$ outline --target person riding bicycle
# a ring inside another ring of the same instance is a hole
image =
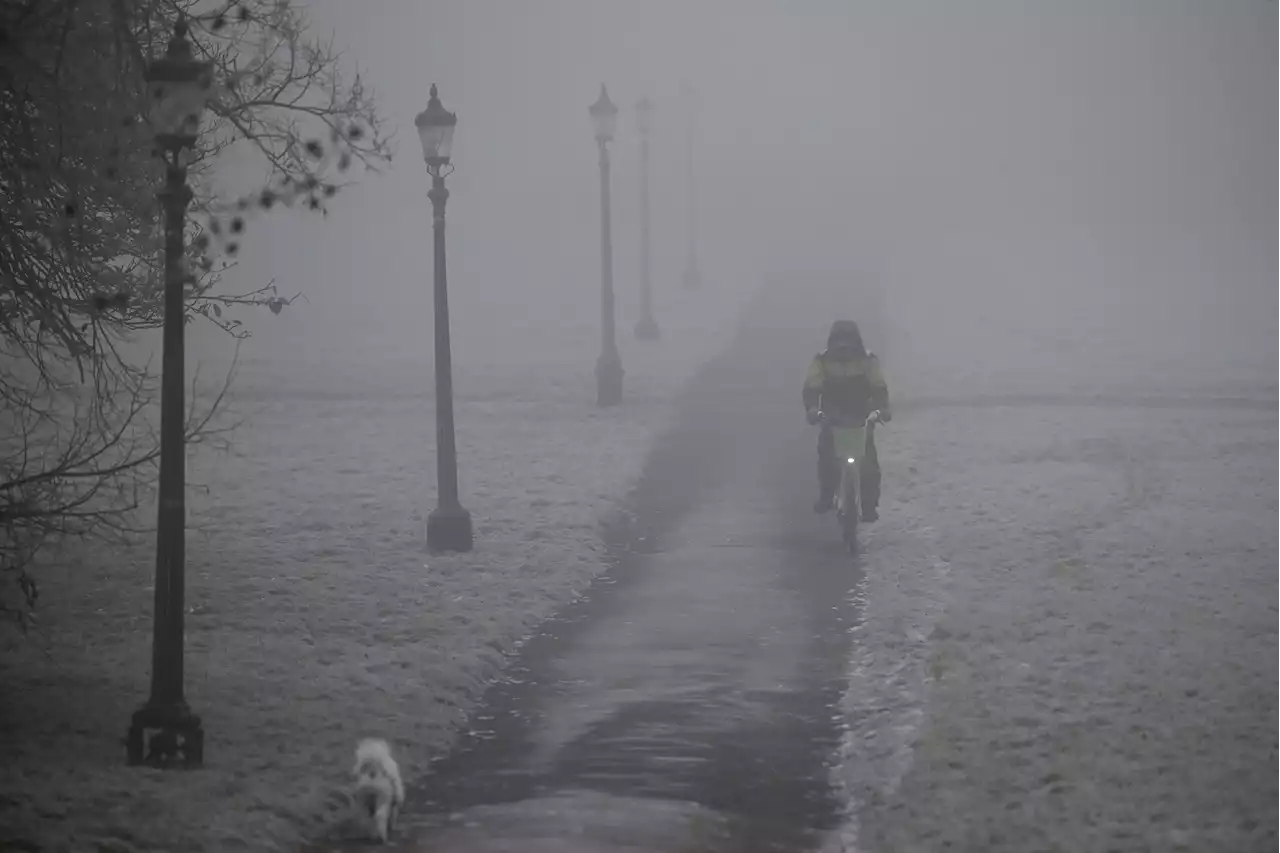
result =
[[[803,390],[803,399],[809,424],[817,424],[820,412],[824,416],[818,444],[819,468],[819,497],[815,504],[815,512],[824,513],[832,509],[840,478],[832,426],[862,424],[871,413],[879,409],[883,423],[891,419],[888,390],[876,356],[865,348],[857,323],[850,320],[838,320],[831,326],[826,350],[816,355],[809,366]],[[861,464],[861,491],[862,521],[876,521],[880,495],[881,473],[873,437],[874,430],[868,429],[866,439],[865,455]]]

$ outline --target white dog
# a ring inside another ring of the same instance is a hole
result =
[[[381,842],[386,843],[395,826],[396,820],[404,800],[404,790],[399,768],[386,741],[374,738],[366,738],[359,742],[356,751],[354,800],[363,817],[368,820],[373,831]]]

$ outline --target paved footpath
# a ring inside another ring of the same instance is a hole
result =
[[[832,519],[813,516],[814,434],[803,424],[798,385],[830,315],[830,294],[768,293],[729,350],[694,380],[675,426],[656,448],[636,493],[633,524],[613,533],[618,562],[592,589],[533,638],[473,715],[469,734],[412,787],[397,851],[864,851],[1262,851],[1276,847],[1276,401],[1205,402],[1013,397],[902,409],[879,436],[887,481],[881,521],[866,531],[865,553],[855,564],[844,554]]]

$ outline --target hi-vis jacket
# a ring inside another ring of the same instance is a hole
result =
[[[887,385],[881,372],[878,357],[868,351],[867,356],[839,359],[825,351],[815,356],[809,365],[803,391],[803,399],[806,409],[821,408],[825,413],[829,423],[836,425],[860,425],[874,409],[887,409],[889,401]]]

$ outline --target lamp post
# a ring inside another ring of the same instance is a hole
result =
[[[611,406],[621,403],[624,372],[616,342],[614,295],[612,277],[612,256],[610,178],[608,144],[615,135],[617,109],[608,96],[603,83],[599,97],[589,108],[589,114],[595,126],[595,136],[599,151],[601,201],[602,311],[602,345],[596,368],[598,406]]]
[[[696,289],[702,284],[698,261],[697,238],[696,189],[694,162],[694,130],[696,107],[696,93],[690,84],[686,82],[683,87],[687,110],[686,180],[688,219],[688,244],[683,284],[686,289]]]
[[[651,265],[650,200],[649,192],[650,138],[653,125],[653,102],[646,95],[638,101],[635,108],[640,141],[640,161],[641,244],[640,253],[641,315],[635,329],[636,338],[643,341],[657,341],[660,336],[660,330],[653,315],[652,302]]]
[[[432,184],[428,195],[433,208],[434,262],[434,327],[438,505],[427,517],[427,542],[429,551],[467,552],[473,548],[473,532],[470,514],[459,501],[453,401],[450,330],[447,289],[445,230],[445,207],[449,195],[444,178],[452,172],[451,151],[457,115],[444,110],[433,83],[427,108],[416,116],[415,121]]]
[[[192,712],[184,697],[185,528],[184,339],[184,293],[187,277],[184,259],[184,225],[192,193],[188,185],[185,150],[195,147],[201,119],[212,86],[212,63],[194,60],[185,21],[179,18],[165,56],[150,63],[146,72],[149,114],[157,148],[166,165],[166,180],[158,195],[164,211],[164,295],[159,495],[150,695],[146,703],[133,714],[126,739],[128,763],[168,766],[179,761],[190,768],[202,765],[204,732],[200,718]]]

